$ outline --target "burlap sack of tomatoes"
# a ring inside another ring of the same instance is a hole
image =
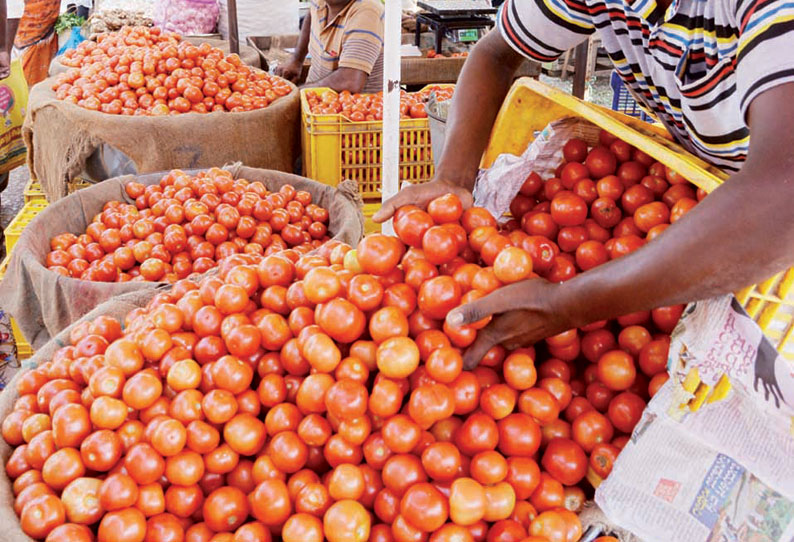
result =
[[[100,36],[97,42],[87,41],[62,56],[62,62],[73,69],[42,82],[32,89],[23,131],[31,174],[38,179],[49,200],[54,201],[66,195],[67,183],[85,171],[87,160],[99,149],[109,147],[131,160],[134,173],[143,174],[175,168],[200,168],[240,161],[250,166],[291,172],[299,149],[299,96],[295,86],[284,80],[244,65],[238,56],[228,55],[206,43],[196,46],[176,35],[145,28],[126,28],[121,31]]]
[[[28,369],[34,368],[52,359],[54,353],[64,345],[70,343],[69,334],[71,329],[83,321],[91,321],[101,316],[108,316],[123,322],[125,315],[134,309],[145,307],[155,294],[155,290],[129,293],[97,306],[83,319],[61,332],[51,341],[38,350],[34,356],[25,362],[24,368],[18,372],[8,385],[0,394],[0,419],[5,419],[7,415],[13,411],[14,403],[19,397],[16,384]],[[12,486],[5,469],[0,467],[0,526],[3,542],[34,542],[21,529],[19,518],[15,515],[14,506],[15,497]],[[14,450],[0,437],[0,461],[4,466]]]
[[[257,68],[261,68],[261,60],[258,51],[252,47],[245,45],[241,43],[239,47],[240,50],[239,55],[244,64]],[[184,40],[198,46],[202,43],[207,43],[213,47],[221,50],[226,54],[230,54],[230,46],[228,41],[219,39],[187,36]],[[48,74],[51,77],[55,76],[68,70],[69,68],[60,62],[60,57],[56,57],[51,63]]]
[[[107,202],[116,201],[134,203],[125,188],[128,183],[135,182],[148,186],[160,183],[164,173],[155,173],[150,175],[119,177],[81,190],[51,205],[35,218],[25,230],[16,245],[4,279],[0,284],[0,305],[13,316],[28,341],[36,349],[44,344],[66,327],[106,300],[133,291],[158,289],[167,286],[164,282],[97,282],[63,276],[45,267],[53,238],[65,233],[79,235],[84,233],[96,215],[101,212]],[[309,192],[312,203],[326,210],[328,216],[327,235],[346,243],[356,244],[363,235],[363,218],[360,208],[360,199],[354,182],[348,180],[336,188],[290,174],[235,165],[227,168],[235,179],[244,179],[250,182],[261,181],[269,191],[275,192],[285,185],[291,185],[298,191]],[[208,271],[208,267],[192,269],[197,272]],[[197,171],[186,171],[191,175]]]
[[[794,443],[791,427],[794,420],[794,378],[790,365],[731,295],[690,304],[671,337],[669,360],[670,381],[655,395],[611,473],[596,492],[596,502],[610,519],[650,542],[708,542],[721,540],[744,541],[788,542],[794,537],[794,458],[790,451]]]

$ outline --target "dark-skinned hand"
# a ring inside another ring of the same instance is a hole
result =
[[[459,185],[438,178],[430,182],[409,186],[401,190],[394,196],[387,200],[373,217],[373,221],[380,223],[384,222],[391,218],[396,210],[407,205],[414,205],[424,209],[432,200],[450,193],[456,195],[461,201],[465,210],[473,205],[473,197],[471,191]]]
[[[480,299],[452,310],[447,316],[447,323],[454,327],[471,324],[492,316],[491,322],[477,333],[477,338],[464,354],[464,368],[470,370],[477,366],[488,351],[493,347],[500,344],[510,350],[531,345],[547,337],[557,334],[570,328],[569,318],[559,301],[559,294],[560,285],[551,283],[542,279],[531,279],[503,287]]]

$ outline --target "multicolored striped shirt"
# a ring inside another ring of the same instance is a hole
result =
[[[755,97],[775,86],[794,81],[794,1],[778,0],[676,0],[665,10],[653,0],[507,0],[501,9],[498,23],[503,38],[522,55],[543,62],[553,60],[597,31],[617,71],[638,102],[654,114],[685,148],[716,166],[728,171],[738,171],[746,160],[750,135],[746,119],[748,108]]]
[[[307,79],[309,83],[320,80],[340,68],[351,68],[361,70],[369,76],[363,92],[374,93],[382,90],[383,62],[384,7],[380,0],[353,0],[338,13],[332,20],[328,20],[328,7],[325,0],[312,0],[310,10],[311,22],[309,51],[311,58],[311,66]]]

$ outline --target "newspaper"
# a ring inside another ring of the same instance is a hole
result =
[[[545,179],[553,177],[556,169],[563,161],[563,147],[568,140],[575,137],[582,139],[591,147],[597,145],[600,128],[591,123],[580,118],[565,117],[549,124],[543,131],[539,132],[522,155],[502,154],[497,158],[489,169],[480,171],[473,193],[476,205],[487,209],[495,217],[503,217],[508,210],[512,201],[530,173],[535,172]]]
[[[779,353],[731,295],[689,305],[673,335],[669,360],[670,380],[654,397],[607,480],[596,491],[596,502],[611,520],[649,542],[789,542],[794,540],[794,400],[794,367]]]

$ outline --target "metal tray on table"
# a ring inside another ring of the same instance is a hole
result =
[[[498,10],[490,5],[490,2],[483,0],[421,0],[416,3],[419,8],[436,15],[452,17],[459,16],[473,16],[495,14]]]

